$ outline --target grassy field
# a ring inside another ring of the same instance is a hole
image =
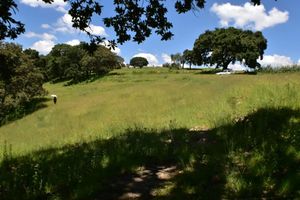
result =
[[[41,108],[22,118],[0,127],[1,164],[0,169],[4,177],[0,186],[0,198],[10,199],[115,199],[127,192],[119,189],[130,183],[129,177],[145,171],[154,174],[161,170],[170,168],[175,170],[174,177],[162,181],[150,176],[142,176],[154,185],[143,185],[142,190],[136,193],[143,199],[185,199],[222,198],[292,198],[300,196],[300,172],[297,167],[300,163],[300,72],[292,73],[218,76],[213,74],[203,74],[195,70],[170,71],[166,69],[150,69],[125,69],[113,71],[107,76],[90,82],[65,87],[64,83],[44,85],[50,94],[58,94],[58,102],[55,106],[50,98],[45,102],[41,102]],[[20,196],[14,195],[16,191],[21,191]],[[114,180],[119,176],[122,181]],[[111,181],[117,184],[111,186]]]

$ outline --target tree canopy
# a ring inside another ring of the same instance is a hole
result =
[[[186,49],[183,53],[183,57],[182,55],[184,62],[184,63],[188,63],[191,70],[191,67],[194,62],[194,54],[192,50],[190,50]]]
[[[74,83],[82,81],[90,78],[95,75],[101,75],[106,73],[115,68],[120,68],[124,61],[121,57],[112,52],[107,48],[101,45],[97,45],[96,50],[91,53],[87,51],[85,47],[86,43],[81,43],[80,45],[72,46],[65,44],[59,44],[55,45],[51,51],[47,56],[47,65],[46,67],[48,80],[55,81],[64,80],[68,80]]]
[[[25,103],[29,102],[35,97],[46,93],[42,87],[43,81],[43,76],[39,69],[34,65],[34,61],[27,54],[22,51],[22,47],[18,45],[11,43],[6,43],[0,42],[0,61],[1,65],[0,70],[0,125],[3,121],[5,116],[12,111]]]
[[[174,35],[171,31],[172,25],[166,15],[168,11],[166,0],[150,0],[146,1],[142,0],[114,0],[115,16],[104,18],[103,17],[104,23],[107,27],[113,27],[117,36],[117,42],[121,44],[127,41],[132,40],[139,43],[143,42],[146,38],[150,36],[153,31],[158,35],[161,36],[161,40],[169,40]],[[92,44],[103,42],[104,37],[93,35],[89,32],[88,28],[94,15],[101,16],[103,6],[95,0],[63,0],[70,3],[70,8],[67,12],[72,16],[73,27],[77,28],[87,33],[91,38]],[[20,21],[15,20],[12,15],[17,9],[17,5],[14,0],[1,0],[0,5],[0,40],[7,38],[15,39],[21,33],[25,32],[24,24]],[[204,8],[206,0],[175,0],[174,7],[179,14],[184,13],[199,8]],[[259,5],[262,0],[249,0],[255,5]],[[50,4],[54,2],[54,0],[41,0]],[[114,48],[116,41],[112,40],[110,42]]]
[[[132,66],[141,68],[148,65],[149,64],[146,58],[142,57],[133,57],[130,61],[130,65],[132,65]]]
[[[227,69],[228,65],[237,61],[244,62],[248,67],[252,68],[261,67],[257,61],[259,57],[262,59],[264,51],[267,47],[267,41],[264,37],[260,31],[254,32],[249,30],[245,31],[231,27],[226,29],[217,29],[213,31],[207,31],[203,34],[195,41],[193,50],[194,54],[194,60],[196,64],[201,65],[214,65],[218,68],[219,67],[223,67],[223,69]]]

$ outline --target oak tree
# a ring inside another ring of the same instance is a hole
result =
[[[212,31],[207,31],[199,36],[199,38],[195,41],[193,50],[195,63],[199,65],[207,65],[216,66],[216,68],[221,67],[224,69],[227,69],[228,65],[237,61],[245,63],[248,67],[252,68],[261,67],[257,61],[258,57],[263,58],[264,51],[267,47],[267,41],[264,37],[260,31],[254,32],[247,30],[245,31],[231,27],[226,29],[223,28]]]
[[[42,86],[43,82],[43,76],[39,69],[34,65],[34,61],[27,55],[22,51],[22,47],[18,45],[12,43],[8,43],[0,42],[0,61],[1,65],[0,70],[0,125],[4,120],[5,116],[12,113],[12,111],[29,102],[38,96],[45,94],[45,91]]]
[[[148,65],[149,64],[146,58],[142,57],[133,57],[130,61],[130,65],[132,66],[141,68]]]
[[[186,49],[183,53],[183,58],[184,62],[189,64],[190,70],[191,68],[191,67],[194,62],[194,55],[192,50],[190,50]]]

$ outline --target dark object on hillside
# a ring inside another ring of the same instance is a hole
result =
[[[148,65],[149,63],[147,59],[143,57],[133,57],[130,61],[130,65],[134,67],[138,67],[141,68]]]
[[[50,96],[53,97],[53,103],[56,104],[57,102],[57,95],[53,94]]]

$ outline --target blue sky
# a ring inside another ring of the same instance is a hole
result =
[[[232,1],[218,0],[207,2],[205,9],[180,15],[175,12],[174,7],[174,1],[167,1],[169,10],[168,15],[169,20],[173,23],[173,29],[174,37],[169,41],[161,41],[159,37],[154,34],[141,44],[130,42],[118,46],[115,52],[122,56],[127,63],[132,57],[137,55],[146,57],[151,64],[156,65],[162,64],[170,60],[169,55],[192,48],[195,40],[200,34],[209,29],[212,30],[219,27],[233,26],[244,29],[261,30],[268,41],[268,47],[265,53],[264,59],[260,64],[277,66],[284,65],[300,64],[300,43],[299,41],[300,29],[299,23],[300,19],[300,12],[298,12],[300,1],[296,0],[284,1],[286,0],[272,1],[273,0],[264,1],[263,5],[254,7],[246,0],[236,0]],[[88,41],[88,37],[83,33],[72,28],[70,18],[66,11],[69,5],[61,0],[55,0],[52,5],[48,5],[39,0],[16,0],[18,4],[19,12],[16,13],[16,18],[22,21],[26,26],[26,32],[14,41],[20,44],[25,48],[32,48],[37,50],[43,54],[47,54],[55,44],[60,43],[76,44],[80,41]],[[95,17],[91,25],[91,31],[96,34],[105,36],[109,39],[114,39],[115,35],[113,30],[104,26],[101,18]],[[104,5],[102,17],[111,16],[113,13],[113,8],[112,1],[99,1]]]

